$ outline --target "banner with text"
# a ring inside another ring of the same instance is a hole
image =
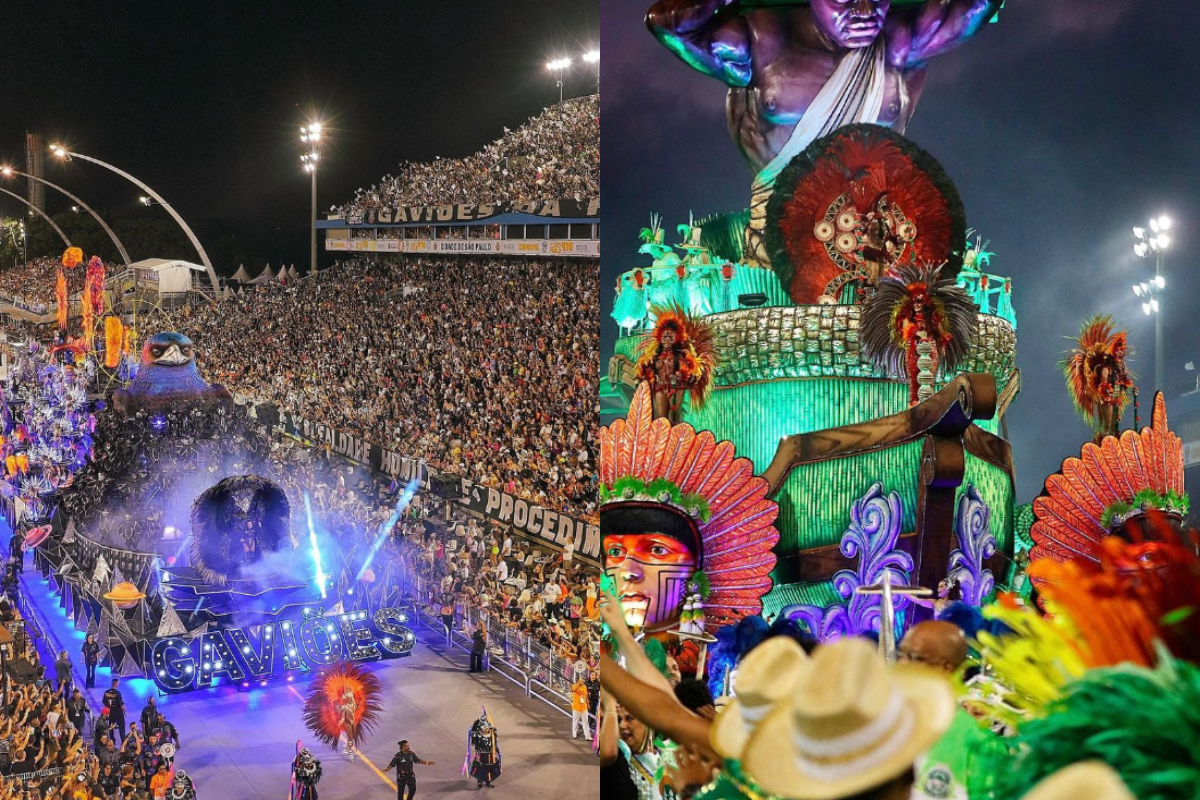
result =
[[[541,507],[496,488],[479,486],[464,478],[461,483],[463,497],[460,501],[470,509],[488,518],[509,526],[531,540],[540,540],[563,547],[569,540],[574,543],[576,556],[598,565],[600,561],[600,533],[598,525],[581,520]]]
[[[532,202],[507,202],[491,204],[453,204],[429,206],[402,206],[373,208],[361,213],[345,215],[344,219],[350,225],[373,224],[449,223],[458,222],[478,222],[509,213],[543,217],[550,221],[554,219],[569,219],[598,218],[600,214],[600,197],[581,200],[567,199]]]
[[[461,479],[462,505],[486,518],[511,527],[519,534],[533,541],[541,541],[562,547],[569,541],[574,543],[576,558],[596,566],[600,565],[600,538],[598,525],[547,509],[495,488],[478,486],[466,479]],[[428,489],[432,472],[425,463],[382,448],[353,435],[337,431],[326,425],[310,422],[290,413],[280,413],[280,425],[288,435],[328,449],[332,453],[362,464],[379,473],[396,478],[402,483],[417,478],[422,489]]]
[[[596,258],[600,253],[600,242],[596,240],[556,240],[420,239],[402,240],[381,238],[377,239],[344,239],[326,238],[327,251],[343,251],[389,253],[435,254],[491,254],[529,256],[579,257]]]

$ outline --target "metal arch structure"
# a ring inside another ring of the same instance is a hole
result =
[[[104,161],[58,147],[51,150],[58,156],[67,160],[80,159],[105,168],[123,177],[136,185],[144,191],[166,210],[183,230],[200,256],[201,261],[205,267],[214,293],[214,302],[221,298],[220,282],[209,257],[196,235],[179,214],[164,198],[145,183],[127,172]]]
[[[46,220],[51,227],[55,230],[68,248],[73,246],[69,239],[59,226],[52,220],[50,216],[23,197],[18,194],[6,189],[0,188],[0,192],[13,198],[21,202]]]
[[[78,197],[60,186],[42,178],[9,167],[5,169],[10,173],[41,183],[62,193],[92,216],[104,230],[117,248],[127,268],[131,263],[131,259],[123,244],[108,224],[94,210]]]

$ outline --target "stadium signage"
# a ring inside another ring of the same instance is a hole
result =
[[[600,563],[600,535],[599,526],[547,509],[495,488],[479,486],[466,479],[462,479],[462,503],[472,510],[492,520],[509,526],[529,539],[545,541],[561,547],[573,541],[576,555],[585,560]]]
[[[404,240],[384,238],[372,239],[342,239],[326,238],[327,251],[345,251],[387,253],[436,254],[497,254],[523,256],[599,257],[600,242],[596,240],[457,240],[415,239]]]
[[[537,505],[494,488],[478,486],[462,478],[462,505],[488,519],[511,527],[519,534],[534,541],[542,541],[561,547],[571,540],[574,544],[576,557],[598,566],[600,562],[600,538],[598,526]],[[403,483],[416,479],[422,489],[430,488],[430,471],[425,463],[379,447],[353,435],[337,431],[328,426],[310,422],[290,413],[282,413],[280,424],[287,435],[320,446],[328,447],[330,452],[367,466],[374,471],[394,478]]]
[[[339,661],[372,661],[409,656],[415,643],[414,633],[404,625],[408,616],[399,608],[378,608],[374,613],[358,610],[327,616],[322,613],[306,613],[303,619],[278,621],[252,626],[206,631],[191,639],[171,637],[156,640],[151,647],[150,663],[151,677],[161,691],[174,694],[212,686],[224,682],[247,685],[291,673],[312,671]]]
[[[494,204],[462,204],[427,206],[401,206],[370,209],[364,214],[348,216],[347,221],[351,224],[371,224],[442,223],[482,221],[498,215],[512,213],[551,218],[598,218],[600,213],[600,199],[597,197],[582,201],[566,199],[537,202],[509,202]]]

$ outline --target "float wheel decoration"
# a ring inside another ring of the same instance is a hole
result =
[[[959,194],[937,160],[899,134],[881,126],[860,124],[847,126],[815,142],[788,164],[778,177],[766,211],[766,243],[773,268],[794,303],[802,305],[843,301],[843,290],[855,283],[863,297],[885,271],[906,265],[945,264],[944,275],[952,280],[961,268],[966,231],[965,214]]]

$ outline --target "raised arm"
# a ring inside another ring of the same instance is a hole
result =
[[[602,685],[617,701],[642,722],[680,744],[691,745],[706,753],[711,752],[709,741],[710,722],[691,712],[679,702],[672,693],[665,692],[636,679],[605,654],[601,658],[600,678]]]
[[[751,60],[748,28],[736,9],[729,6],[736,5],[736,0],[658,0],[647,13],[645,22],[651,33],[662,43],[692,68],[734,87],[748,86],[751,76]]]
[[[928,0],[917,13],[913,28],[913,36],[909,59],[909,65],[915,65],[953,49],[973,36],[994,17],[1004,0]]]

